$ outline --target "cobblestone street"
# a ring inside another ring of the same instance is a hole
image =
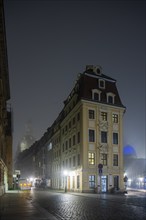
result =
[[[8,193],[1,197],[0,198],[0,220],[8,220],[12,219],[19,220],[27,220],[25,219],[34,220],[56,220],[58,219],[67,220],[116,220],[114,219],[123,220],[142,220],[146,219],[146,194],[137,192],[130,192],[126,195],[97,194],[69,193],[59,192],[44,190],[32,190],[29,192],[16,191],[15,193]]]

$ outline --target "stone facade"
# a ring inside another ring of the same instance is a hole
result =
[[[10,98],[9,78],[8,71],[7,55],[6,40],[5,32],[4,11],[3,2],[4,1],[0,0],[0,195],[2,195],[8,188],[12,188],[12,142],[11,121],[11,109],[7,102]]]

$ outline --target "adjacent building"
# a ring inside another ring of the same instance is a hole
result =
[[[85,71],[78,75],[75,85],[65,101],[64,102],[64,106],[57,118],[41,139],[37,143],[37,149],[31,158],[35,164],[33,173],[35,178],[46,179],[48,186],[54,189],[65,189],[69,191],[90,192],[96,191],[101,192],[107,192],[114,187],[117,189],[124,189],[124,183],[123,179],[124,175],[123,160],[123,116],[125,112],[125,107],[122,103],[116,85],[116,80],[102,73],[102,68],[99,66],[87,65]],[[24,162],[29,155],[28,155],[22,158]],[[34,149],[34,145],[30,148]],[[19,164],[19,159],[16,164]]]
[[[0,195],[2,195],[8,188],[12,188],[12,139],[11,118],[11,108],[8,102],[10,99],[10,93],[9,80],[8,69],[7,54],[6,37],[5,28],[4,13],[4,9],[3,2],[4,1],[0,0]]]

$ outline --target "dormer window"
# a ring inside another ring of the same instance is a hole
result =
[[[92,90],[92,99],[98,101],[100,101],[100,97],[101,91],[96,89]]]
[[[110,104],[114,104],[115,100],[113,99],[115,99],[115,95],[112,93],[107,93],[107,102]]]
[[[105,89],[105,81],[103,79],[99,79],[99,88],[104,89]]]

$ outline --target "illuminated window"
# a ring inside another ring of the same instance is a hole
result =
[[[88,155],[88,159],[89,165],[94,165],[95,163],[95,153],[90,153],[89,151]]]
[[[103,143],[107,143],[107,132],[105,131],[101,131],[101,142]]]
[[[118,114],[112,114],[112,120],[114,123],[118,123]]]
[[[89,110],[89,119],[95,119],[95,114],[94,110]]]
[[[101,112],[101,118],[103,121],[107,121],[107,113],[105,112]]]
[[[107,154],[102,154],[101,160],[103,165],[103,166],[107,166]]]
[[[90,175],[89,178],[89,188],[95,188],[95,175]]]
[[[91,129],[89,129],[89,142],[94,142],[95,140],[95,131]]]
[[[113,133],[113,144],[118,144],[118,133]]]
[[[118,166],[118,156],[119,155],[115,154],[113,156],[113,166]]]

